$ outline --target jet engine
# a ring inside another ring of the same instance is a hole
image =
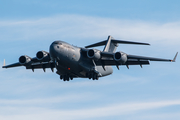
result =
[[[87,54],[88,58],[96,60],[99,60],[101,57],[100,51],[95,50],[93,49],[89,49],[87,52]]]
[[[29,64],[31,62],[31,58],[29,56],[25,55],[20,57],[19,58],[19,63],[23,65]]]
[[[49,61],[50,59],[49,53],[44,51],[39,51],[38,53],[37,51],[36,58],[40,61]]]
[[[127,54],[126,54],[122,52],[116,52],[113,56],[113,57],[115,61],[119,61],[123,63],[125,63],[127,60]]]

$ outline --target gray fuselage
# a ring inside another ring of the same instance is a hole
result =
[[[73,46],[65,42],[61,41],[54,41],[50,46],[49,52],[50,54],[51,59],[56,63],[57,74],[62,75],[68,75],[73,77],[80,77],[84,78],[88,76],[86,75],[95,67],[96,67],[96,70],[102,75],[98,77],[101,77],[106,76],[112,74],[113,72],[113,70],[111,66],[104,66],[104,68],[101,66],[95,66],[93,63],[91,59],[87,58],[86,54],[82,53],[81,48]]]

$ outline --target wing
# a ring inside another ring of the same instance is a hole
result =
[[[144,60],[157,61],[162,61],[169,62],[167,61],[171,62],[175,62],[176,58],[178,54],[178,52],[177,52],[173,60],[169,59],[156,58],[150,57],[139,56],[133,55],[127,55],[127,58],[130,59]]]
[[[119,44],[128,44],[145,45],[151,45],[147,43],[135,42],[131,41],[117,40],[112,37],[113,36],[108,36],[108,39],[91,45],[86,46],[85,48],[95,47],[105,45],[109,45],[107,44],[112,43],[112,45],[110,44],[107,48],[109,49],[107,50],[104,49],[103,52],[101,50],[100,55],[98,53],[98,56],[101,56],[101,58],[97,61],[96,62],[97,65],[136,65],[149,64],[149,61],[158,61],[175,62],[176,58],[178,53],[177,52],[173,60],[169,59],[165,59],[159,58],[149,57],[133,55],[129,55],[122,52],[115,52],[118,43]],[[87,52],[88,50],[85,49],[81,51],[83,51]],[[111,50],[112,49],[114,50]]]
[[[16,63],[14,63],[6,66],[4,63],[4,66],[1,68],[9,68],[23,66],[18,62]]]
[[[45,73],[45,69],[47,68],[51,68],[52,71],[55,71],[52,69],[56,67],[55,66],[54,62],[50,61],[52,62],[42,62],[44,63],[40,62],[36,62],[28,65],[23,65],[20,63],[19,62],[5,66],[1,67],[4,68],[10,68],[24,66],[27,68],[25,69],[32,69],[34,72],[34,69],[43,69]]]
[[[173,60],[169,59],[156,58],[152,57],[137,56],[135,55],[126,55],[128,54],[124,55],[128,58],[127,59],[125,62],[119,61],[117,61],[113,58],[114,54],[115,53],[111,53],[101,52],[102,58],[100,60],[96,61],[96,65],[99,66],[106,66],[115,65],[119,68],[118,69],[120,68],[117,66],[122,65],[126,65],[129,69],[129,65],[140,65],[142,68],[142,65],[148,65],[150,64],[149,61],[160,61],[171,62],[175,62],[176,58],[177,58],[178,52],[176,54]],[[103,58],[104,57],[106,58]]]
[[[38,56],[33,58],[31,58],[25,55],[20,57],[19,60],[19,62],[8,65],[5,65],[5,60],[4,62],[4,66],[1,68],[10,68],[24,66],[27,68],[25,69],[32,69],[34,72],[34,69],[43,69],[45,73],[45,69],[47,68],[51,68],[52,72],[54,67],[55,69],[55,63],[50,59],[49,54],[50,53],[43,51],[39,51],[43,53],[42,54],[44,53],[44,57],[38,58]]]
[[[8,65],[5,65],[5,61],[4,60],[4,64],[2,68],[10,68],[15,67],[26,66],[24,65],[19,62]],[[37,62],[41,62],[36,58],[32,58],[31,60],[32,64]],[[27,66],[29,65],[27,64],[26,64]]]

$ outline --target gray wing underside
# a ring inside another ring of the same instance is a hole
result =
[[[3,66],[3,68],[9,68],[22,66],[19,62],[18,63],[14,63],[6,66]]]
[[[21,67],[20,66],[24,66],[18,62],[17,63],[14,63],[9,65],[5,65],[5,63],[4,64],[3,68]],[[33,62],[32,64],[29,64],[29,66],[32,65],[33,63],[38,63],[39,62],[37,58],[33,58],[31,60]],[[5,62],[5,61],[4,62]]]
[[[51,68],[55,68],[54,62],[46,62],[40,63],[41,62],[37,63],[33,63],[29,65],[25,65],[26,68],[27,69],[40,69]],[[22,65],[18,62],[16,63],[5,66],[2,67],[4,68],[10,68],[24,66],[24,65]]]
[[[144,60],[157,61],[162,61],[167,62],[167,61],[171,62],[173,60],[167,59],[156,58],[150,57],[139,56],[133,55],[127,55],[127,58],[130,59]]]
[[[145,65],[149,64],[149,61],[158,61],[171,62],[175,62],[175,60],[177,56],[178,53],[177,52],[173,60],[169,59],[156,58],[152,57],[140,56],[134,55],[130,55],[126,54],[127,56],[127,61],[125,63],[119,62],[114,60],[113,57],[115,51],[112,51],[104,50],[102,51],[101,52],[101,57],[102,57],[100,60],[96,61],[96,64],[99,65],[142,65],[146,64]],[[86,46],[84,47],[87,48],[96,47],[104,45],[106,45],[110,42],[109,41],[115,45],[120,44],[128,44],[145,45],[150,45],[149,43],[135,42],[131,41],[117,40],[112,37],[113,36],[108,36],[108,39],[97,43]],[[105,58],[107,59],[102,59]],[[116,45],[115,47],[117,47]]]
[[[139,56],[133,55],[127,55],[127,61],[124,63],[118,62],[120,61],[115,61],[112,57],[113,55],[109,53],[102,52],[102,55],[106,57],[110,57],[110,59],[102,59],[98,61],[96,61],[96,65],[104,65],[102,66],[109,65],[148,65],[150,64],[149,61],[159,61],[164,62],[162,61],[167,62],[175,62],[176,58],[178,54],[178,51],[176,54],[173,60],[169,59],[156,58],[152,57]]]
[[[33,58],[32,58],[30,63],[29,64],[25,64],[23,65],[20,63],[19,62],[8,65],[5,65],[5,62],[3,68],[10,68],[23,66],[27,68],[25,69],[33,69],[31,70],[38,69],[42,69],[51,68],[51,69],[55,68],[55,65],[53,61],[49,61],[41,62],[35,57]]]
[[[40,69],[51,68],[55,68],[55,66],[54,62],[46,62],[44,63],[39,63],[33,64],[29,66],[26,66],[26,69]]]
[[[97,61],[96,64],[96,65],[101,66],[99,65],[105,66],[109,66],[122,65],[149,65],[150,64],[149,61],[145,60],[129,60],[125,63],[117,62],[119,61],[109,60],[99,60],[101,61]]]

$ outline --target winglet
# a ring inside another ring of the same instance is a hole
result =
[[[2,67],[3,68],[5,68],[6,64],[5,65],[5,60],[4,58],[4,63]]]
[[[175,62],[178,54],[178,52],[177,52],[173,60],[171,60],[171,62]]]
[[[4,58],[4,62],[3,66],[7,65],[5,64],[5,60]]]

